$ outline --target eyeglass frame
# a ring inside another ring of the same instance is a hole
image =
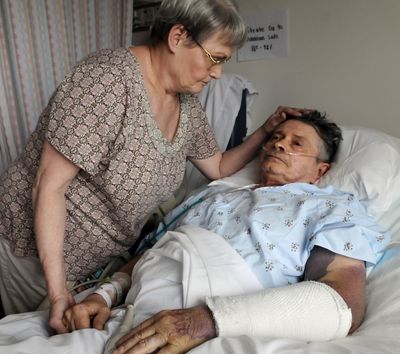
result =
[[[195,39],[192,36],[192,40],[196,43],[195,44],[201,48],[208,58],[212,64],[213,65],[218,65],[226,63],[231,59],[231,57],[227,57],[223,59],[215,59],[215,57],[206,49]]]

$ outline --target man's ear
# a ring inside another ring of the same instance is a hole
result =
[[[183,25],[179,24],[174,24],[171,28],[168,35],[168,39],[167,40],[169,49],[174,53],[179,46],[179,45],[183,43],[183,42],[188,36],[188,35],[187,31]]]
[[[318,175],[317,179],[312,183],[317,183],[323,175],[325,175],[330,168],[331,166],[331,164],[326,162],[319,162],[318,171],[317,170]]]

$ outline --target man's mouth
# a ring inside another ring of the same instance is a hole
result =
[[[268,160],[279,161],[287,165],[287,161],[285,159],[281,157],[281,154],[267,154],[264,159],[264,160]]]

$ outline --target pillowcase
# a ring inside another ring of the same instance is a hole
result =
[[[371,215],[378,219],[396,203],[400,201],[400,139],[370,128],[342,126],[343,140],[331,168],[321,179],[318,184],[321,187],[332,185],[341,190],[354,194],[364,205]],[[215,183],[227,183],[238,187],[258,182],[258,158],[249,163],[241,170],[229,177],[224,178]]]
[[[229,184],[233,187],[241,187],[252,184],[258,183],[259,179],[258,177],[260,172],[259,171],[259,160],[258,156],[247,164],[241,169],[235,173],[230,176],[219,179],[211,182],[209,185],[213,185],[221,183]]]
[[[361,127],[341,127],[343,134],[343,140],[339,148],[336,159],[331,168],[326,175],[322,177],[318,185],[322,187],[332,185],[341,190],[354,194],[365,206],[370,214],[378,219],[393,206],[396,202],[400,200],[400,139],[394,137],[379,131],[373,129]]]

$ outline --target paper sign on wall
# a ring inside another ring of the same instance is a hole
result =
[[[248,26],[248,32],[247,39],[243,47],[238,50],[238,61],[258,60],[268,58],[280,58],[288,56],[288,47],[287,10],[285,9],[253,14],[243,14],[243,17]]]

